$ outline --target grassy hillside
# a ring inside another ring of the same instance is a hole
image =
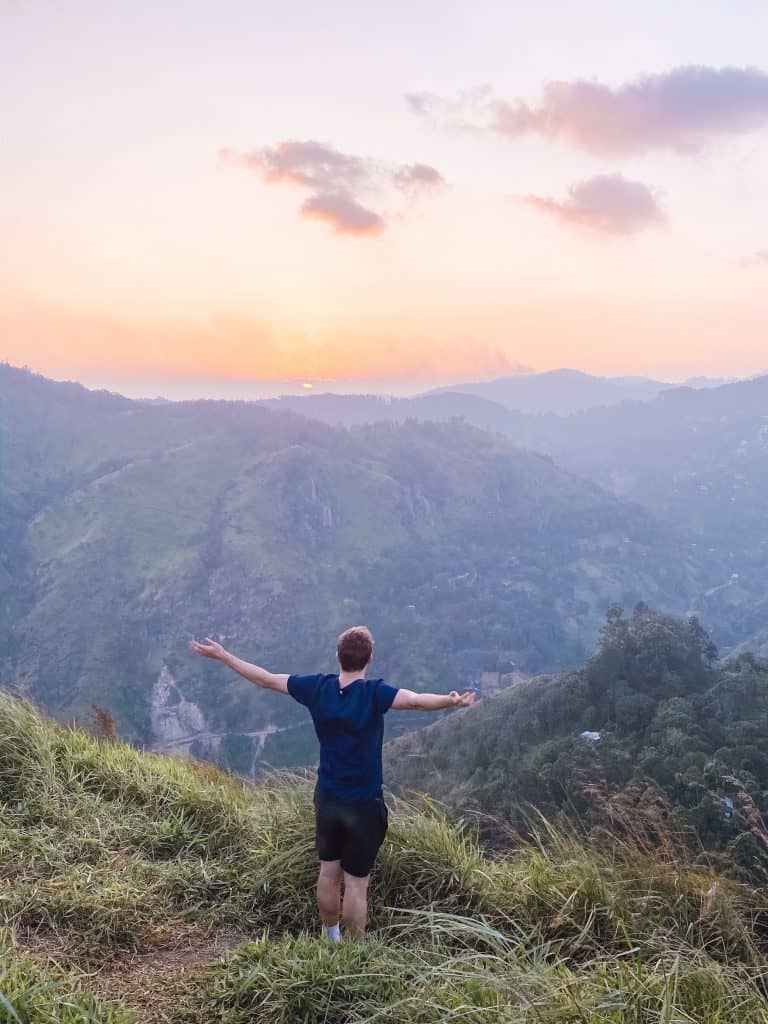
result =
[[[460,423],[384,424],[344,431],[244,402],[140,403],[0,366],[3,556],[2,676],[62,719],[87,716],[93,702],[112,712],[124,737],[144,742],[158,739],[149,706],[161,679],[168,683],[168,718],[177,705],[196,705],[194,731],[221,742],[217,753],[246,772],[261,755],[278,764],[310,764],[316,754],[311,730],[294,728],[304,718],[301,707],[257,690],[188,655],[186,638],[212,631],[240,654],[283,671],[332,670],[333,638],[342,627],[365,620],[377,635],[377,672],[417,689],[461,685],[460,652],[478,648],[532,673],[581,662],[609,603],[649,596],[660,606],[682,612],[702,585],[695,555],[679,558],[680,541],[642,511],[559,469],[551,461]],[[268,728],[292,729],[270,735],[263,750],[250,734]],[[180,723],[179,738],[193,729]]]
[[[372,933],[365,942],[330,946],[317,939],[312,890],[315,869],[309,782],[279,778],[256,790],[199,764],[173,762],[54,725],[24,704],[0,694],[0,924],[0,1023],[125,1024],[136,1022],[287,1024],[362,1024],[366,1021],[492,1024],[640,1024],[650,1021],[707,1024],[764,1024],[768,1021],[765,894],[688,863],[671,838],[651,851],[604,838],[594,849],[550,832],[538,845],[519,845],[493,860],[431,808],[397,803],[372,889]]]
[[[729,867],[764,880],[768,871],[768,836],[763,817],[768,809],[768,664],[746,653],[720,667],[713,644],[695,619],[681,620],[657,614],[641,604],[628,619],[615,608],[608,615],[597,651],[583,669],[558,676],[534,679],[472,707],[460,722],[453,715],[418,733],[391,742],[386,749],[391,778],[400,788],[426,790],[459,813],[471,809],[523,828],[531,806],[549,815],[578,815],[586,825],[646,815],[655,827],[665,818],[691,830],[691,842],[725,855]]]

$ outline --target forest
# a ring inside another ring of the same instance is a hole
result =
[[[672,830],[690,843],[727,858],[746,872],[764,873],[768,867],[768,838],[761,818],[768,808],[768,664],[746,652],[720,664],[714,643],[695,617],[679,618],[657,613],[640,601],[628,617],[617,605],[608,610],[595,653],[580,670],[530,680],[481,702],[460,720],[455,716],[392,742],[386,750],[390,775],[400,790],[425,789],[456,812],[474,811],[481,823],[490,815],[494,831],[500,821],[526,832],[535,824],[536,814],[567,819],[584,829],[627,821],[650,830]]]

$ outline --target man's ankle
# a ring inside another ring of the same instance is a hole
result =
[[[325,926],[324,930],[326,936],[330,941],[337,942],[341,940],[341,934],[338,921],[335,925]]]

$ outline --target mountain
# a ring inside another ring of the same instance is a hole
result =
[[[651,400],[622,402],[564,416],[504,411],[498,402],[490,409],[472,405],[481,398],[453,391],[409,400],[407,414],[418,419],[449,418],[448,409],[419,405],[428,398],[452,396],[456,417],[501,433],[516,444],[552,457],[556,463],[625,499],[641,504],[657,519],[679,532],[682,547],[703,565],[711,582],[693,599],[690,608],[716,627],[717,641],[723,649],[734,649],[754,635],[756,645],[768,627],[768,608],[763,581],[768,571],[768,547],[763,526],[768,519],[768,375],[718,386],[670,387]],[[355,409],[355,422],[398,419],[407,413],[395,404],[365,397],[349,401]],[[308,415],[317,416],[321,409],[299,398],[293,408]],[[335,422],[344,422],[342,402],[335,409]]]
[[[727,648],[768,627],[768,603],[764,583],[768,568],[768,542],[764,528],[768,518],[768,375],[707,390],[680,388],[668,390],[651,403],[629,403],[610,409],[595,409],[558,421],[552,418],[532,426],[538,437],[527,436],[528,444],[577,474],[591,479],[620,496],[641,504],[658,519],[686,533],[688,550],[695,550],[718,579],[697,600],[691,609],[718,626],[718,643]]]
[[[764,450],[768,435],[766,405],[768,394],[768,375],[708,389],[672,388],[650,403],[627,403],[617,408],[592,409],[559,421],[552,417],[540,421],[539,447],[564,458],[583,473],[611,482],[612,489],[629,494],[636,486],[636,475],[647,481],[652,475],[658,480],[669,480],[684,471],[693,472],[719,464],[747,460]],[[628,480],[622,480],[620,465],[627,466]]]
[[[629,619],[614,608],[608,615],[596,653],[582,669],[526,682],[483,700],[461,718],[453,714],[417,733],[398,738],[386,745],[388,778],[400,789],[424,789],[459,814],[472,810],[524,829],[532,808],[550,818],[563,811],[585,823],[620,824],[625,817],[636,823],[644,816],[693,830],[692,839],[764,878],[768,872],[768,833],[763,822],[768,805],[768,665],[747,654],[718,667],[715,648],[695,618],[684,620],[654,613],[641,603]]]
[[[440,388],[409,398],[400,398],[370,394],[333,394],[287,395],[262,401],[266,406],[293,411],[330,424],[347,426],[380,421],[402,421],[410,418],[440,420],[460,418],[478,427],[501,432],[518,438],[532,431],[527,416],[566,416],[595,407],[612,406],[631,401],[649,402],[676,385],[635,376],[607,378],[590,375],[577,370],[561,369],[539,373],[529,372],[482,382],[467,382]],[[733,381],[703,377],[686,380],[685,385],[697,389],[714,388]]]
[[[648,401],[656,397],[664,390],[672,385],[642,377],[601,377],[570,369],[558,369],[552,371],[500,378],[484,382],[464,383],[438,389],[437,393],[450,393],[456,391],[489,399],[511,409],[527,413],[553,413],[562,416],[593,407],[615,405],[629,400]]]
[[[681,382],[681,385],[694,388],[704,388],[719,387],[727,384],[736,383],[739,378],[711,378],[703,376],[692,376]]]
[[[187,637],[213,633],[243,656],[286,671],[332,670],[333,638],[345,625],[369,622],[378,640],[376,672],[419,689],[458,686],[465,682],[463,651],[531,673],[579,663],[594,641],[606,606],[617,600],[630,604],[647,594],[663,608],[681,613],[710,581],[693,553],[680,558],[681,539],[639,509],[560,469],[548,458],[515,448],[503,438],[456,423],[386,423],[344,431],[255,403],[223,402],[142,403],[2,366],[0,372],[3,449],[3,678],[61,718],[86,717],[95,703],[113,714],[123,735],[139,743],[219,757],[246,774],[260,762],[310,764],[317,746],[303,709],[244,683],[187,652]],[[420,716],[404,715],[389,727],[412,728]]]
[[[340,395],[331,393],[302,396],[283,396],[279,398],[263,400],[260,405],[279,411],[291,411],[332,425],[351,426],[379,422],[404,422],[410,419],[440,421],[459,419],[482,429],[509,434],[520,419],[499,403],[474,395],[455,392],[442,392],[409,398],[400,398],[371,395]]]
[[[369,934],[365,942],[320,940],[314,897],[316,871],[311,786],[308,780],[274,778],[258,789],[203,765],[152,756],[73,728],[64,729],[0,692],[0,838],[4,884],[0,910],[0,1024],[353,1024],[373,1020],[419,1024],[609,1024],[620,1021],[696,1021],[705,1024],[758,1024],[768,1018],[762,970],[766,953],[764,891],[735,881],[660,841],[642,848],[604,833],[596,843],[549,831],[546,845],[519,843],[490,858],[471,835],[448,823],[434,808],[391,800],[391,826],[371,881]]]

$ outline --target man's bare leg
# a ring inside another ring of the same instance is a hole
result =
[[[346,931],[353,937],[362,938],[365,932],[367,917],[367,892],[370,876],[360,878],[344,872],[344,895],[342,909],[342,922]]]
[[[341,889],[342,873],[340,861],[321,861],[320,871],[317,884],[317,899],[319,912],[322,923],[328,929],[338,927],[341,909]]]

